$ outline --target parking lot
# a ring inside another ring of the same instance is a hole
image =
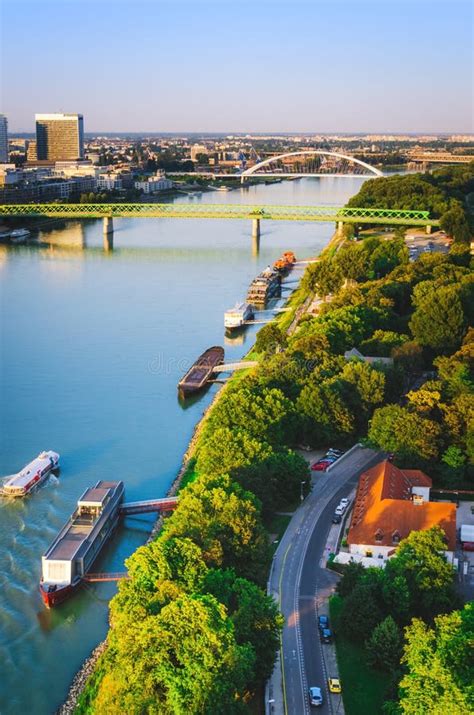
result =
[[[409,230],[406,234],[405,241],[410,253],[410,260],[415,261],[418,257],[424,253],[447,253],[450,247],[451,241],[443,231],[438,231],[428,235],[419,231]]]

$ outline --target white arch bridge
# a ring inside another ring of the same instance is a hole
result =
[[[320,150],[304,150],[296,152],[290,152],[270,157],[258,162],[251,167],[239,173],[243,184],[247,177],[254,176],[278,177],[285,178],[314,177],[365,176],[369,178],[384,176],[380,170],[354,157],[335,152]]]

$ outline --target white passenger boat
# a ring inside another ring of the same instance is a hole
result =
[[[44,482],[51,472],[59,467],[59,454],[52,451],[42,451],[38,457],[24,467],[19,473],[6,477],[0,488],[0,494],[4,496],[13,497],[24,497]]]
[[[224,315],[224,322],[225,328],[229,330],[236,329],[244,325],[246,320],[251,320],[254,315],[254,308],[252,304],[244,302],[238,303],[232,308],[226,311]]]
[[[59,604],[72,594],[82,583],[85,576],[112,534],[118,522],[120,506],[124,495],[124,483],[120,481],[98,481],[95,486],[87,489],[79,499],[76,510],[54,540],[42,558],[42,575],[40,583],[40,591],[44,604],[49,608]]]

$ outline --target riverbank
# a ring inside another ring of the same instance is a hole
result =
[[[200,437],[205,427],[207,420],[218,402],[225,394],[228,387],[232,382],[241,378],[245,371],[239,371],[238,373],[234,373],[215,395],[194,428],[192,436],[182,460],[181,466],[175,478],[166,492],[166,496],[175,496],[179,491],[193,476],[192,463]],[[89,656],[74,677],[63,705],[57,710],[56,715],[72,715],[75,710],[99,659],[106,649],[106,639]],[[297,288],[286,301],[292,308],[289,312],[276,316],[272,322],[276,322],[282,319],[289,325],[285,328],[290,336],[309,302],[301,297]],[[159,515],[147,539],[146,544],[156,538],[162,528],[165,517]],[[340,238],[336,232],[321,253],[329,250]],[[253,343],[243,359],[251,359],[254,348]],[[300,277],[301,281],[304,270]]]

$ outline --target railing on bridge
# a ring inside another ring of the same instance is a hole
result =
[[[124,503],[120,506],[119,513],[122,515],[126,515],[156,512],[168,512],[174,510],[177,504],[179,497],[166,497],[168,498],[155,499]]]
[[[368,208],[325,206],[244,205],[238,204],[202,204],[115,203],[117,204],[8,204],[0,205],[0,216],[50,217],[65,218],[103,218],[107,219],[120,217],[169,218],[237,219],[338,222],[364,224],[409,225],[438,225],[438,220],[429,217],[429,211]]]

